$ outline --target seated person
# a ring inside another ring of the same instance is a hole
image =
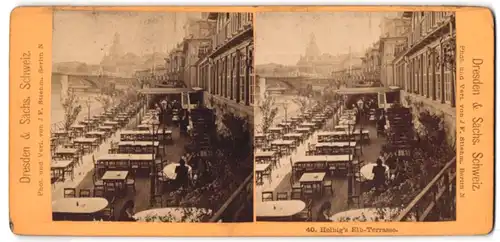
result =
[[[135,205],[133,201],[131,200],[130,200],[126,202],[122,208],[122,209],[119,216],[119,221],[136,221],[134,217],[133,218],[134,214]]]
[[[329,219],[331,215],[331,204],[330,202],[326,202],[324,203],[323,203],[319,210],[317,217],[317,222],[331,222],[331,220]]]

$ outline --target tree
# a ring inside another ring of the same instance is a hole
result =
[[[66,92],[66,94],[62,96],[61,97],[61,103],[64,110],[64,128],[67,132],[70,128],[72,124],[73,125],[82,109],[81,105],[78,104],[78,101],[73,89],[69,88]]]
[[[101,94],[95,97],[95,99],[99,102],[100,102],[104,111],[108,111],[111,105],[112,99],[109,95]]]
[[[271,96],[266,92],[263,99],[259,101],[259,109],[261,117],[262,118],[260,126],[261,126],[261,131],[265,134],[272,125],[277,115],[278,111],[278,109],[275,104],[275,98]]]
[[[309,98],[305,96],[298,96],[294,98],[293,101],[295,103],[299,106],[299,110],[301,114],[304,114],[308,107],[309,102]]]

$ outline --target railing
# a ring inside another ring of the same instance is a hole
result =
[[[410,218],[414,217],[419,221],[433,221],[454,220],[456,216],[456,157],[449,161],[429,183],[402,211],[394,221],[406,221]]]
[[[215,214],[210,218],[209,222],[217,222],[221,220],[224,222],[228,222],[237,221],[240,214],[245,212],[246,209],[252,210],[251,216],[248,221],[253,221],[253,212],[252,208],[253,200],[253,174],[250,174],[244,181],[227,200]]]

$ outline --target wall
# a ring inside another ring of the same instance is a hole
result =
[[[406,92],[402,90],[401,93],[401,101],[404,106],[408,107],[412,107],[414,123],[417,130],[419,126],[418,120],[419,112],[426,110],[433,114],[439,115],[443,115],[448,144],[453,146],[456,142],[456,108],[452,108],[449,104],[443,104],[438,101],[433,100],[417,95]],[[420,109],[414,107],[419,105],[416,103],[422,103],[423,105]],[[407,99],[411,99],[409,104]]]

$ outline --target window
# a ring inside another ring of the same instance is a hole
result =
[[[451,104],[452,90],[452,75],[451,71],[447,70],[446,70],[444,74],[445,88],[444,90],[445,94],[445,102]]]
[[[250,66],[248,67],[249,71],[249,77],[250,81],[249,85],[250,91],[249,89],[250,97],[250,104],[254,104],[255,92],[255,82],[253,66],[253,48],[249,47],[248,54],[248,59],[249,57],[248,63]]]
[[[441,90],[442,92],[441,85],[441,66],[438,62],[439,58],[439,50],[435,50],[437,51],[435,61],[436,61],[435,66],[435,94],[436,100],[440,100],[439,101],[442,99],[442,95]]]
[[[237,70],[238,66],[237,57],[236,53],[230,58],[232,58],[231,75],[232,75],[231,90],[231,98],[235,100],[237,99],[237,78]]]
[[[424,79],[423,88],[423,95],[428,97],[429,92],[428,79],[428,68],[429,66],[427,60],[428,62],[428,57],[425,53],[423,56],[422,64],[423,62],[423,81]]]
[[[240,95],[239,100],[244,103],[245,101],[245,94],[246,96],[245,89],[245,80],[246,66],[245,62],[246,58],[243,51],[239,50],[241,51],[240,54],[239,64],[240,72],[239,70],[240,78],[239,85]]]

